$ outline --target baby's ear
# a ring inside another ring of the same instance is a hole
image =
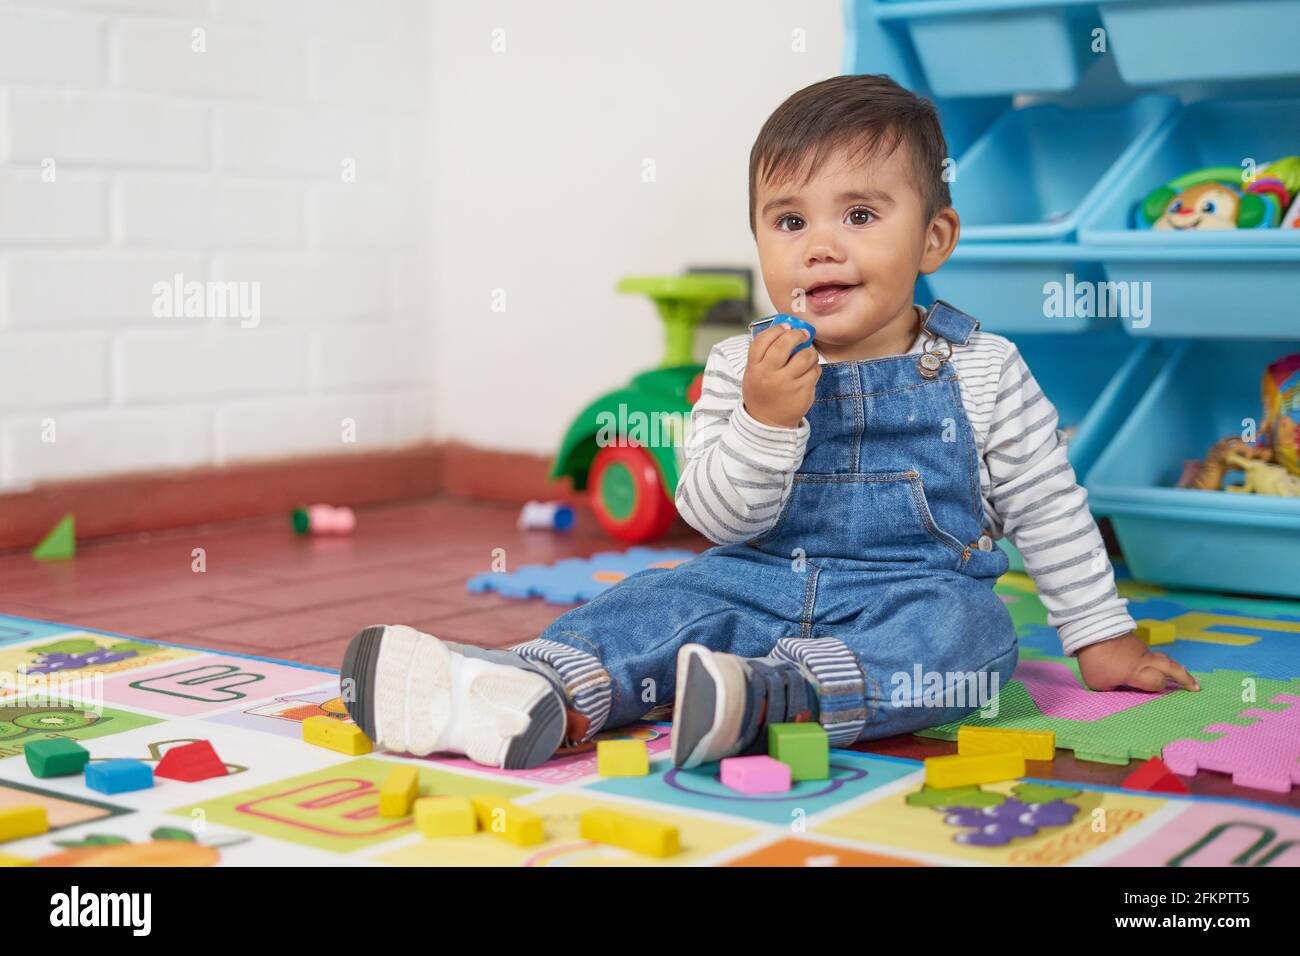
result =
[[[927,230],[926,244],[919,270],[922,274],[930,274],[937,270],[949,257],[956,245],[960,235],[960,217],[953,207],[944,207],[932,219]]]

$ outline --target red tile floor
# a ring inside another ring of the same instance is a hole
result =
[[[49,620],[133,636],[337,668],[349,639],[361,628],[372,623],[405,623],[447,639],[488,646],[507,646],[538,635],[565,607],[466,593],[465,580],[492,567],[494,549],[504,549],[507,567],[549,562],[617,547],[597,530],[590,513],[581,513],[573,533],[519,532],[514,525],[518,507],[442,498],[360,510],[354,534],[339,538],[294,537],[285,518],[265,519],[80,543],[75,560],[37,564],[25,552],[0,555],[0,612]],[[1130,769],[1077,761],[1065,750],[1053,763],[1029,763],[1030,776],[1116,786]],[[1185,780],[1194,792],[1300,807],[1300,789],[1284,795],[1234,787],[1226,775],[1203,773]],[[856,750],[915,758],[955,752],[955,744],[906,735],[858,744]],[[704,549],[708,542],[681,526],[662,546]]]

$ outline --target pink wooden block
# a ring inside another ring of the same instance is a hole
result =
[[[721,761],[721,783],[744,794],[758,794],[790,791],[791,787],[791,771],[788,765],[765,755],[726,758]]]

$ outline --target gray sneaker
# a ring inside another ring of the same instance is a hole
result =
[[[714,651],[702,644],[687,644],[678,649],[674,716],[671,740],[672,765],[686,769],[732,756],[767,753],[767,726],[773,723],[817,720],[818,702],[815,688],[794,663],[766,658],[750,658]]]

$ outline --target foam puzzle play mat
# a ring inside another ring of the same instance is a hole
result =
[[[1031,759],[989,783],[930,775],[923,762],[834,748],[818,759],[799,733],[781,738],[790,751],[752,759],[725,783],[718,764],[676,771],[668,758],[670,723],[651,719],[612,731],[528,771],[496,771],[453,756],[416,757],[371,749],[342,707],[336,673],[0,615],[0,863],[13,865],[792,866],[1078,865],[1289,866],[1300,864],[1300,811],[1292,805],[1181,794],[1175,774],[1223,773],[1261,794],[1289,793],[1300,781],[1300,604],[1167,592],[1122,581],[1131,609],[1201,681],[1200,694],[1091,693],[1079,683],[1075,666],[1063,656],[1027,577],[1010,573],[997,586],[1022,635],[1021,666],[986,728],[1055,734],[1055,746],[1104,764],[1158,756],[1167,770],[1145,775],[1141,788],[1103,787],[1035,776],[1047,765]],[[959,739],[967,721],[926,730],[925,736]]]

